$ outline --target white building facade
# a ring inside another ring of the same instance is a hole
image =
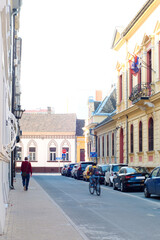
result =
[[[17,152],[16,167],[17,171],[20,171],[21,162],[23,161],[25,156],[28,156],[32,166],[33,174],[36,172],[49,173],[55,173],[59,172],[63,165],[67,163],[76,162],[76,114],[55,114],[47,113],[43,114],[31,113],[24,113],[20,123],[22,131],[21,141],[17,145]]]
[[[14,96],[18,93],[13,84],[13,66],[15,70],[14,57],[13,49],[15,49],[15,56],[17,50],[14,44],[17,44],[14,33],[18,31],[17,25],[19,20],[19,13],[18,13],[21,1],[11,0],[0,0],[0,235],[2,235],[4,231],[6,211],[8,205],[8,201],[9,191],[11,184],[11,160],[12,152],[15,148],[16,138],[18,131],[18,126],[17,121],[12,110],[13,99],[13,86],[15,95]],[[18,85],[19,77],[19,71],[17,71],[17,76],[15,79]],[[17,63],[17,67],[19,67],[21,62]],[[12,20],[16,18],[16,23]]]

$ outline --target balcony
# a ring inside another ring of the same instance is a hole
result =
[[[141,100],[148,100],[154,93],[154,91],[151,86],[152,86],[152,84],[146,83],[142,84],[139,84],[137,85],[133,88],[132,89],[131,95],[129,96],[129,100],[131,100],[133,104],[134,104],[140,101]]]

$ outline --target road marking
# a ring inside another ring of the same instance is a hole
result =
[[[142,197],[134,195],[124,192],[123,193],[118,191],[112,190],[114,189],[110,189],[106,187],[101,186],[103,187],[100,188],[104,188],[102,189],[110,191],[114,194],[115,194],[119,192],[119,194],[121,194],[126,195],[130,197],[139,199],[143,201],[145,201],[151,204],[155,204],[159,206],[160,208],[160,203],[152,201],[151,199],[142,198]]]

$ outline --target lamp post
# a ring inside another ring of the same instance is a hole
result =
[[[20,140],[20,130],[19,121],[22,117],[24,111],[26,111],[21,109],[21,105],[17,105],[17,108],[13,111],[15,116],[17,120],[18,126],[18,133],[16,138],[16,142],[19,142]],[[13,189],[14,189],[13,183],[13,179],[15,175],[15,160],[16,152],[16,148],[12,151],[11,156],[11,183],[10,188]]]

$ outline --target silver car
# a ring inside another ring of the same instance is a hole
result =
[[[113,177],[115,176],[115,172],[119,172],[120,168],[125,166],[129,166],[126,164],[109,164],[105,173],[104,183],[105,185],[109,185],[111,187],[113,184]]]

